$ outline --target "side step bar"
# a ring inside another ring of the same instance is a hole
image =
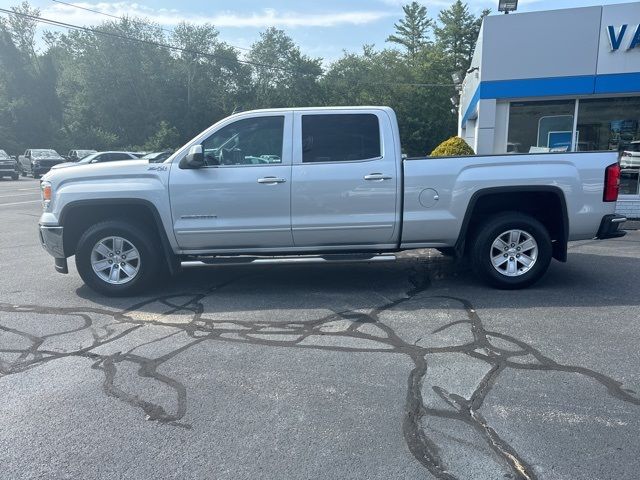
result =
[[[293,256],[271,257],[254,257],[248,256],[226,257],[206,257],[195,260],[182,261],[181,266],[185,268],[211,266],[234,265],[245,265],[254,264],[258,265],[271,264],[302,264],[325,263],[348,263],[371,262],[381,262],[396,261],[396,255],[342,254],[330,254],[332,255],[312,256]]]

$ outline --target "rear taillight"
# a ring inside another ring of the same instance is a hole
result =
[[[604,202],[616,202],[618,198],[620,181],[620,166],[617,162],[607,167],[605,171],[605,181],[603,199]]]

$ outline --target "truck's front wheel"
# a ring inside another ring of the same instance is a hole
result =
[[[505,289],[517,289],[529,286],[539,280],[547,271],[552,255],[552,243],[548,232],[542,223],[530,216],[513,212],[508,212],[491,217],[478,231],[470,251],[472,266],[476,274],[486,282],[495,287]]]
[[[76,264],[79,274],[87,285],[94,290],[108,296],[125,296],[137,293],[148,287],[159,272],[160,259],[158,252],[146,231],[128,223],[120,221],[105,221],[90,227],[80,238],[76,252]]]

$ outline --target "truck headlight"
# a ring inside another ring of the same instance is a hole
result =
[[[40,184],[41,194],[43,205],[43,209],[47,210],[51,202],[52,196],[52,187],[50,182],[46,181],[42,181]]]

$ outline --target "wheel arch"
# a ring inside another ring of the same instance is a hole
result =
[[[99,199],[77,200],[65,205],[60,214],[59,223],[64,228],[63,245],[65,256],[68,257],[75,254],[80,239],[85,230],[92,225],[109,219],[134,221],[137,226],[142,226],[160,239],[161,249],[169,270],[173,275],[178,269],[178,263],[164,228],[161,217],[155,205],[149,201],[143,199],[129,198],[120,198],[116,199]]]
[[[552,186],[531,185],[525,186],[492,187],[479,190],[472,195],[466,210],[455,246],[456,253],[460,256],[464,254],[467,247],[467,239],[471,237],[483,218],[506,211],[518,211],[532,216],[538,220],[547,228],[552,240],[553,258],[563,262],[567,261],[567,250],[569,234],[569,219],[565,195],[560,187]],[[508,206],[501,206],[504,201],[512,203]]]

